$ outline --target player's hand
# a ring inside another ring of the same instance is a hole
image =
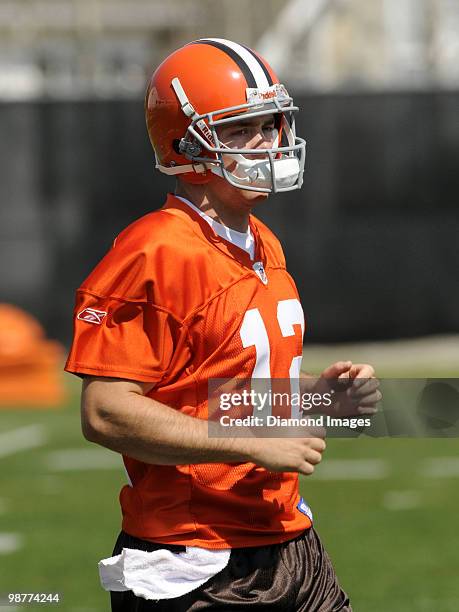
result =
[[[316,386],[320,393],[333,391],[335,398],[327,413],[334,416],[352,416],[366,414],[371,415],[377,412],[377,403],[383,398],[379,388],[380,382],[375,376],[375,369],[370,364],[354,364],[350,361],[340,361],[331,365],[322,372]]]
[[[312,437],[310,438],[257,438],[253,440],[254,444],[251,458],[254,463],[274,472],[296,472],[305,475],[311,475],[314,471],[316,465],[320,463],[326,444],[322,437]]]

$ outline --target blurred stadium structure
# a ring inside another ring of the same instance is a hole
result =
[[[455,0],[173,0],[0,0],[0,300],[21,305],[37,316],[51,335],[67,342],[70,336],[70,312],[74,291],[125,224],[162,204],[162,193],[173,184],[156,173],[143,122],[142,100],[147,75],[170,51],[186,41],[205,36],[226,37],[253,46],[267,57],[294,95],[301,108],[297,129],[308,141],[307,175],[303,192],[287,195],[258,211],[282,239],[291,271],[298,283],[309,322],[309,337],[316,341],[380,339],[459,331],[458,245],[459,71],[459,3]]]
[[[131,96],[143,91],[146,73],[172,49],[189,40],[211,34],[240,40],[260,50],[295,88],[333,89],[337,88],[454,87],[459,83],[459,6],[456,0],[264,0],[199,0],[131,0],[127,3],[120,0],[0,0],[0,96],[5,99],[26,99],[40,97],[73,98],[83,96]]]

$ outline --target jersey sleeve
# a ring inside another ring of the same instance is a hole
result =
[[[65,369],[75,374],[123,378],[145,382],[160,382],[170,371],[177,348],[183,339],[183,330],[180,322],[174,314],[155,299],[160,292],[155,291],[155,271],[154,252],[146,252],[133,244],[132,240],[127,242],[122,240],[117,242],[86,280],[77,292],[74,314],[74,328],[73,341]],[[182,347],[181,356],[186,353]]]

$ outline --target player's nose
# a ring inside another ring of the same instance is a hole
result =
[[[264,130],[260,128],[248,144],[247,148],[260,150],[271,149],[274,145],[274,140],[272,137],[268,137]],[[260,156],[256,154],[249,154],[245,156],[249,159],[260,159]]]

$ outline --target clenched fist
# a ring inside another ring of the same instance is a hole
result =
[[[326,444],[322,437],[313,437],[309,438],[255,438],[250,441],[253,445],[251,455],[251,460],[256,464],[262,466],[271,471],[278,472],[296,472],[305,475],[311,475],[314,471],[316,465],[320,463]]]

